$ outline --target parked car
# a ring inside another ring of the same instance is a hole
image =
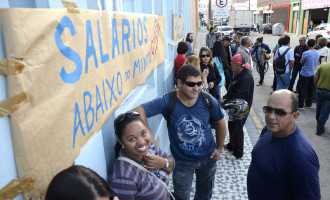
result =
[[[265,24],[262,24],[259,28],[259,33],[263,33],[263,34],[267,33],[268,34],[272,34],[272,27],[273,25],[269,23]]]
[[[311,39],[315,39],[316,35],[320,34],[327,39],[328,43],[330,43],[330,24],[323,24],[321,25],[320,25],[315,28],[310,32],[307,34],[306,39],[306,40]]]
[[[222,36],[232,36],[234,33],[234,31],[232,27],[230,26],[222,26],[222,31],[221,30],[221,26],[217,26],[216,29],[216,34],[221,34],[221,32],[222,32]]]

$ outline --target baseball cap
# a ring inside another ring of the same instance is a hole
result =
[[[244,56],[240,54],[236,54],[236,55],[232,57],[232,62],[237,64],[241,64],[244,68],[249,69],[250,67],[250,66],[246,61],[245,57]]]
[[[233,39],[231,38],[226,36],[225,38],[224,36],[222,40],[225,41],[226,40],[227,41],[231,41]]]

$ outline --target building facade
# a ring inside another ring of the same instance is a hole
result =
[[[116,141],[116,137],[114,133],[113,124],[115,117],[122,113],[130,110],[142,103],[149,101],[166,93],[174,88],[174,72],[173,70],[174,60],[177,54],[177,42],[172,40],[173,36],[173,13],[184,17],[184,37],[189,32],[193,32],[197,36],[198,25],[197,6],[198,0],[98,0],[71,0],[77,4],[79,9],[88,9],[99,10],[99,5],[101,5],[103,10],[108,7],[113,11],[132,13],[141,13],[155,15],[165,16],[165,59],[147,78],[145,84],[139,86],[132,91],[120,104],[119,108],[110,116],[101,129],[92,136],[85,145],[81,148],[78,156],[72,164],[79,165],[83,165],[92,169],[106,179],[111,168],[115,160],[114,153],[114,145]],[[13,179],[19,176],[16,165],[11,129],[16,125],[10,123],[10,116],[0,117],[0,189],[2,188]],[[64,8],[61,0],[2,0],[0,3],[0,8],[36,8],[51,9]],[[152,118],[148,119],[149,125],[160,147],[169,153],[169,142],[167,132],[166,123],[162,116],[159,115]],[[0,102],[8,98],[7,87],[7,77],[4,75],[0,75]],[[6,55],[4,45],[3,37],[0,37],[0,58],[5,59]],[[24,199],[21,195],[15,199]]]
[[[304,35],[308,33],[308,26],[312,19],[314,26],[313,24],[314,28],[321,23],[321,19],[322,20],[326,23],[330,23],[330,14],[329,10],[330,6],[330,2],[326,0],[291,0],[290,5],[290,23],[289,32],[294,33],[302,34]]]

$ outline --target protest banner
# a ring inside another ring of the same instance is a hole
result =
[[[35,199],[45,192],[49,182],[55,174],[71,165],[88,139],[101,129],[104,123],[119,106],[128,94],[139,85],[143,84],[150,73],[165,60],[165,17],[145,14],[137,14],[112,12],[110,17],[105,10],[101,13],[97,10],[86,10],[80,9],[79,12],[70,13],[65,9],[42,9],[8,8],[0,10],[4,42],[7,59],[24,66],[22,73],[7,75],[8,98],[26,93],[28,97],[10,115],[10,120],[16,163],[20,177],[31,177],[36,180],[36,189],[26,196]]]

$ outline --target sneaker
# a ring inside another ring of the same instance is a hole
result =
[[[256,86],[260,86],[263,85],[259,83],[257,84],[256,85]]]
[[[304,107],[298,107],[298,110],[304,110]]]
[[[305,105],[306,109],[310,109],[312,107],[310,106],[306,106]]]
[[[316,135],[320,136],[324,134],[326,132],[321,132],[323,133],[316,133]]]

